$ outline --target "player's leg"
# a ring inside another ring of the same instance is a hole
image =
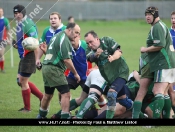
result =
[[[89,92],[89,96],[81,103],[79,110],[76,116],[76,118],[81,119],[83,119],[83,117],[87,110],[91,108],[97,101],[100,97],[102,93],[102,90],[96,85],[92,85],[89,87],[91,87]]]
[[[168,93],[171,99],[172,104],[172,108],[175,114],[175,92],[173,88],[174,84],[175,83],[172,83],[168,85],[170,86],[168,92]]]
[[[153,75],[154,74],[150,73],[150,68],[148,63],[146,66],[141,69],[141,76],[140,83],[139,92],[138,90],[137,95],[134,101],[133,106],[132,114],[132,118],[139,118],[139,115],[141,111],[142,103],[143,99],[145,96],[148,90],[148,88],[151,83],[153,79]]]
[[[0,44],[0,68],[2,73],[5,73],[4,67],[5,59],[4,55],[5,49],[4,45],[2,44]]]
[[[77,82],[74,78],[68,77],[66,75],[66,79],[68,83],[69,89],[76,90],[76,89],[79,85],[79,83],[77,83]],[[58,95],[59,102],[61,105],[61,94],[59,92]],[[65,73],[64,72],[64,74],[65,74]],[[71,96],[71,95],[70,94],[70,96]],[[71,101],[71,98],[70,99]]]
[[[137,119],[135,118],[139,118],[139,115],[141,111],[142,103],[143,99],[145,96],[148,90],[148,88],[150,84],[152,81],[152,79],[148,78],[141,78],[140,81],[140,86],[136,97],[133,104],[132,117],[132,118]]]
[[[68,85],[61,85],[63,86],[58,86],[56,87],[59,92],[60,92],[61,96],[61,110],[62,108],[61,115],[61,119],[66,119],[70,118],[69,108],[70,106],[70,101],[69,103],[70,99],[70,91]]]
[[[37,115],[37,119],[42,119],[46,118],[47,115],[49,111],[49,105],[54,93],[55,88],[53,86],[52,88],[47,86],[44,87],[45,93],[41,101],[41,105],[39,109],[39,114]]]
[[[162,110],[164,106],[164,94],[167,87],[169,83],[168,82],[172,80],[171,73],[174,72],[170,69],[162,69],[164,70],[159,70],[154,73],[154,83],[153,92],[155,96],[154,99],[154,103],[153,118],[160,118],[162,111]]]
[[[28,80],[28,84],[30,88],[32,94],[36,96],[40,101],[40,103],[43,97],[43,93],[37,88],[35,84],[29,81]]]
[[[104,107],[107,103],[107,102],[106,98],[102,95],[101,95],[97,103],[99,104],[97,105],[101,108]]]
[[[112,84],[111,85],[108,91],[107,96],[108,103],[107,104],[107,109],[106,118],[108,119],[112,119],[114,115],[116,108],[116,99],[118,95],[117,95],[121,90],[124,86],[126,82],[127,81],[121,78],[116,78]]]
[[[27,73],[25,73],[21,72],[19,78],[21,89],[23,99],[24,107],[18,110],[18,111],[25,112],[30,112],[31,108],[30,107],[30,95],[31,91],[28,84],[28,81],[31,74]]]
[[[171,108],[172,104],[171,106],[171,100],[169,95],[168,92],[169,89],[171,84],[169,84],[166,89],[164,95],[164,106],[162,110],[162,117],[165,118],[170,118],[171,112]]]

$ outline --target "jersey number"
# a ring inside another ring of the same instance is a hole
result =
[[[56,40],[56,36],[52,38],[51,41],[52,41],[49,46],[49,49],[52,49],[52,46],[55,40]]]

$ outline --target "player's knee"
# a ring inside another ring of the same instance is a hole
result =
[[[89,98],[93,99],[96,104],[97,100],[101,97],[95,92],[90,92],[88,98]]]
[[[127,97],[123,99],[119,99],[119,103],[123,106],[126,107],[127,110],[132,109],[133,103],[133,101]]]
[[[107,103],[109,111],[110,110],[114,110],[116,105],[116,103],[117,93],[113,91],[109,91],[107,94],[108,103]]]
[[[19,78],[17,78],[17,82],[18,86],[21,86],[21,84],[19,80]]]

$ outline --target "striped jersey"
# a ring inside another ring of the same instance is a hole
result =
[[[33,19],[31,19],[26,16],[21,20],[23,21],[17,22],[16,31],[17,42],[19,57],[21,58],[25,57],[25,55],[29,52],[31,51],[29,51],[24,49],[22,45],[22,41],[26,38],[29,37],[33,37],[38,39],[38,35],[37,28],[35,24],[32,20]]]

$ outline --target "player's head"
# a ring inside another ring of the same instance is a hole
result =
[[[73,16],[69,16],[68,19],[68,23],[74,23],[74,17]]]
[[[158,8],[153,6],[151,6],[149,7],[145,10],[145,15],[146,17],[152,15],[153,19],[154,20],[150,20],[150,17],[149,20],[146,21],[150,24],[153,24],[155,20],[155,19],[159,17]],[[150,21],[151,21],[151,22],[150,23]]]
[[[26,10],[24,6],[22,5],[16,5],[16,7],[15,5],[13,9],[14,15],[14,16],[19,22],[26,14]]]
[[[174,28],[175,30],[175,12],[174,10],[171,14],[171,22],[172,28]]]
[[[80,28],[78,24],[74,23],[68,23],[65,31],[70,40],[71,41],[75,40],[75,38],[80,36]]]
[[[60,26],[62,22],[61,21],[61,15],[57,12],[52,12],[49,16],[50,24],[52,28],[56,29]]]
[[[88,32],[87,32],[84,37],[85,37],[85,40],[89,47],[90,48],[93,50],[96,50],[100,45],[100,41],[96,33],[92,30]]]
[[[3,8],[0,8],[0,17],[2,17],[4,15]]]

